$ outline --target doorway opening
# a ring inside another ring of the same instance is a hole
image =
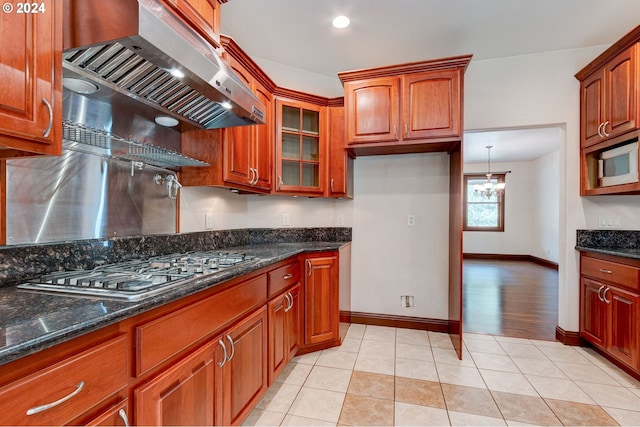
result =
[[[498,129],[464,132],[464,174],[476,174],[487,173],[487,146],[491,146],[491,172],[510,171],[506,175],[504,192],[501,196],[504,204],[504,230],[464,231],[463,236],[463,332],[470,332],[532,339],[555,340],[555,328],[558,323],[558,269],[560,228],[561,152],[564,148],[565,136],[564,128],[559,125],[539,127]],[[470,186],[463,191],[474,192]]]

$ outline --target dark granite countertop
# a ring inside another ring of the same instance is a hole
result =
[[[640,231],[630,230],[577,230],[576,243],[575,249],[579,251],[588,252],[599,253],[627,258],[640,259]]]
[[[257,262],[229,269],[208,279],[203,277],[154,297],[136,302],[127,302],[87,297],[67,296],[18,289],[14,286],[0,287],[0,365],[1,365],[125,319],[219,284],[228,280],[276,263],[300,253],[337,250],[349,242],[311,242],[250,244],[219,249],[226,249],[245,252],[260,258]]]

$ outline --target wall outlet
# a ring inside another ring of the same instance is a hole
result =
[[[407,222],[409,227],[412,227],[416,225],[416,219],[415,215],[409,213]]]
[[[336,220],[337,226],[344,226],[344,215],[340,214],[338,215],[337,216],[337,222]]]
[[[406,308],[414,308],[414,296],[410,295],[402,295],[401,298],[401,307]]]
[[[289,226],[290,224],[290,217],[288,213],[283,213],[282,216],[282,225],[285,226]]]
[[[205,230],[209,230],[213,228],[213,213],[211,212],[205,212]]]
[[[601,228],[621,228],[622,225],[620,216],[599,216],[598,219],[598,227]]]

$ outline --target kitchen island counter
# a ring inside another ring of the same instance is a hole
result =
[[[219,248],[214,250],[243,252],[256,257],[257,261],[230,268],[219,274],[203,276],[156,296],[136,302],[130,302],[82,296],[73,296],[18,289],[14,286],[0,286],[0,365],[10,362],[131,317],[253,272],[299,254],[327,251],[336,251],[349,242],[339,241],[313,241],[309,242],[279,243],[265,243]]]

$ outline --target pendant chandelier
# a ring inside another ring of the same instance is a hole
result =
[[[495,184],[492,181],[492,177],[490,159],[490,151],[493,146],[491,145],[484,147],[488,149],[488,166],[486,175],[487,179],[484,184],[476,184],[473,186],[474,194],[480,195],[484,195],[488,198],[491,198],[493,196],[499,197],[504,194],[505,184],[504,182],[499,182]]]

